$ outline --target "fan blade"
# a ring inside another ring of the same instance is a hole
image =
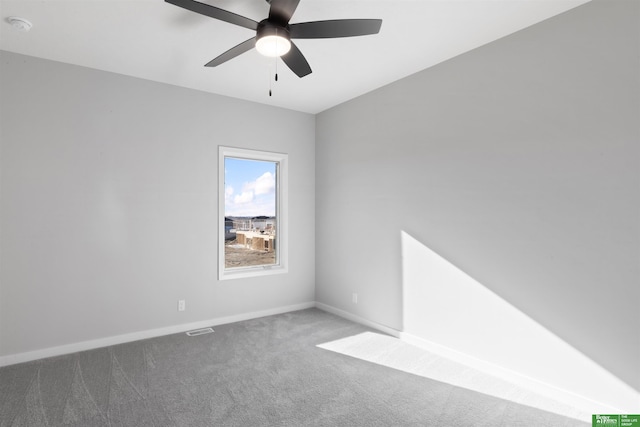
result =
[[[305,76],[311,73],[312,71],[307,61],[301,52],[295,44],[291,41],[291,48],[289,52],[281,57],[287,66],[300,78]]]
[[[274,21],[283,25],[288,23],[295,11],[298,5],[300,0],[271,0],[270,3],[269,20]]]
[[[240,55],[255,47],[256,37],[254,37],[239,44],[220,55],[205,65],[207,67],[215,67]]]
[[[243,16],[209,5],[192,0],[165,0],[166,2],[191,11],[210,17],[229,23],[250,29],[256,30],[259,23]]]
[[[296,23],[290,25],[290,37],[300,39],[336,38],[358,36],[376,34],[380,31],[382,19],[346,19],[344,20],[332,20]]]

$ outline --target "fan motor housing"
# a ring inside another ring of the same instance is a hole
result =
[[[279,36],[290,40],[290,36],[289,25],[283,25],[277,24],[265,19],[259,23],[256,32],[256,40],[266,36]]]

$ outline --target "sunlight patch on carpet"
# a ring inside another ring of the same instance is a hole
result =
[[[317,347],[373,363],[478,392],[524,405],[580,420],[588,420],[592,416],[578,409],[537,394],[519,386],[442,357],[393,337],[372,332],[365,332],[353,336],[317,345]]]

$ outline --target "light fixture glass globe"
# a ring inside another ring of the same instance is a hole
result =
[[[286,38],[281,36],[275,35],[267,35],[258,39],[255,46],[258,52],[265,56],[272,57],[279,57],[290,51],[291,45],[290,41]]]

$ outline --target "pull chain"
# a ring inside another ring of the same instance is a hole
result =
[[[277,56],[274,58],[275,62],[275,80],[277,83],[278,79],[278,58]],[[277,37],[276,40],[276,51],[278,51],[278,43],[279,37]],[[276,36],[278,36],[278,30],[276,27]]]
[[[274,81],[277,82],[278,80],[278,56],[274,57],[275,64],[274,66],[275,70],[274,77]],[[272,94],[272,81],[270,77],[271,71],[271,64],[269,67],[269,95],[271,98]],[[276,50],[277,52],[277,48],[278,38],[276,38]],[[277,30],[276,28],[276,36],[278,35]]]

